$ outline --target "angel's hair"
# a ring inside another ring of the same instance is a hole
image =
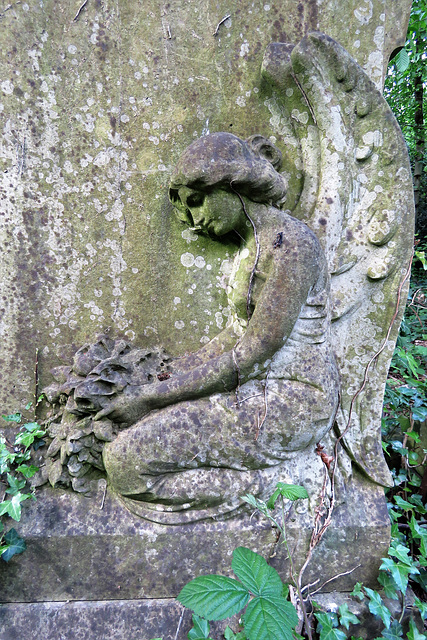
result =
[[[267,139],[259,135],[254,135],[245,141],[229,133],[219,132],[202,137],[191,144],[181,156],[171,176],[169,195],[172,204],[185,214],[184,208],[178,194],[178,189],[184,186],[202,191],[216,187],[230,188],[256,202],[278,206],[285,196],[287,187],[286,180],[278,171],[281,161],[281,152]]]

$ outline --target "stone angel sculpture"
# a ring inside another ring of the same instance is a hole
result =
[[[65,395],[67,402],[61,424],[51,427],[49,480],[54,484],[63,478],[66,464],[76,489],[91,465],[106,472],[110,483],[132,510],[153,521],[176,523],[231,513],[241,505],[241,496],[249,492],[264,498],[283,474],[300,483],[308,450],[314,456],[315,445],[334,431],[343,436],[349,474],[351,460],[380,485],[389,483],[379,444],[380,410],[386,375],[399,324],[405,290],[401,287],[408,265],[412,235],[411,182],[404,141],[389,108],[365,74],[338,43],[321,34],[309,34],[290,54],[287,45],[272,44],[266,52],[262,70],[286,129],[287,143],[297,150],[296,165],[303,171],[300,183],[287,165],[281,174],[282,155],[278,144],[258,133],[245,140],[228,133],[214,133],[196,140],[183,153],[170,178],[169,199],[183,223],[216,242],[232,233],[238,247],[226,291],[232,313],[226,327],[199,351],[174,359],[106,338],[79,351],[59,382],[47,392],[52,402]],[[301,186],[289,208],[288,178]],[[375,369],[367,379],[368,365]]]

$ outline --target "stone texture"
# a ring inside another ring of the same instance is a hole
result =
[[[272,42],[298,42],[309,30],[320,29],[340,41],[379,87],[390,52],[403,42],[411,2],[361,0],[258,4],[240,1],[213,37],[216,26],[230,8],[226,4],[204,0],[195,6],[183,0],[168,4],[163,2],[90,0],[74,22],[78,6],[65,0],[30,1],[5,7],[0,15],[1,83],[0,117],[1,127],[0,166],[3,217],[1,223],[3,304],[0,308],[2,340],[0,398],[5,411],[24,405],[33,393],[35,350],[39,349],[40,385],[50,382],[49,369],[59,363],[58,350],[69,360],[71,352],[99,333],[110,327],[113,337],[124,334],[138,345],[152,347],[154,341],[177,354],[196,347],[219,331],[227,314],[223,286],[230,264],[230,247],[213,251],[207,241],[182,230],[177,221],[171,221],[165,190],[171,170],[188,142],[208,131],[232,131],[243,137],[272,126],[271,100],[266,100],[259,67],[265,47]]]
[[[207,573],[230,574],[232,553],[237,546],[246,546],[268,558],[284,579],[289,579],[286,549],[283,544],[276,544],[277,536],[267,521],[247,513],[223,522],[208,521],[171,527],[152,523],[133,515],[109,492],[101,510],[104,490],[102,480],[98,493],[91,499],[59,490],[41,489],[37,502],[29,505],[16,529],[27,541],[27,551],[0,566],[0,602],[30,602],[156,598],[175,597],[186,583],[195,576]],[[351,590],[356,581],[362,579],[367,586],[375,586],[381,556],[385,556],[388,548],[389,528],[385,503],[380,487],[374,492],[370,483],[358,476],[349,488],[341,487],[339,502],[332,524],[306,571],[304,583],[317,582],[318,586],[342,572],[352,571],[328,584],[325,589]],[[299,567],[304,561],[311,532],[312,515],[302,502],[291,515],[287,525],[290,548],[294,550],[294,564]]]

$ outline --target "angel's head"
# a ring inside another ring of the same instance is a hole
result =
[[[235,192],[254,202],[278,206],[285,196],[287,185],[285,179],[278,171],[281,161],[281,153],[270,141],[260,135],[256,135],[244,141],[229,133],[215,133],[196,140],[182,154],[172,174],[169,192],[170,199],[177,211],[180,218],[191,226],[220,237],[238,227],[244,214]]]

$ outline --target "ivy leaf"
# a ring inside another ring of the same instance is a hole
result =
[[[427,556],[427,530],[420,525],[418,523],[413,514],[409,523],[412,535],[416,539],[420,539],[420,551],[422,556]]]
[[[408,582],[408,578],[410,574],[419,574],[419,570],[414,566],[409,566],[405,563],[400,562],[396,562],[390,558],[383,558],[382,563],[380,569],[390,572],[397,586],[402,593],[406,592]]]
[[[379,617],[382,621],[388,630],[390,626],[391,617],[391,613],[384,604],[379,594],[375,591],[369,588],[365,587],[365,590],[369,598],[368,606],[371,613]]]
[[[238,547],[233,553],[232,568],[234,572],[248,590],[255,595],[271,595],[282,596],[283,585],[279,575],[273,567],[269,566],[263,557],[247,548],[243,547]]]
[[[346,602],[339,607],[340,621],[340,625],[345,627],[348,631],[350,624],[359,624],[360,622],[357,616],[350,611]]]
[[[355,597],[361,601],[364,599],[364,595],[362,590],[363,586],[362,583],[358,582],[357,582],[353,590],[350,595],[354,596]]]
[[[201,618],[194,613],[192,617],[194,627],[188,632],[188,640],[204,640],[209,638],[209,633],[210,627],[208,621]]]
[[[398,595],[396,591],[398,588],[391,574],[385,571],[380,571],[377,579],[379,583],[383,586],[385,595],[387,598],[394,599],[398,599]]]
[[[9,487],[6,489],[6,493],[13,495],[17,494],[24,488],[26,484],[26,480],[25,479],[23,480],[15,477],[8,473],[7,474],[7,479]]]
[[[192,610],[199,616],[203,617],[209,620],[221,620],[232,616],[240,611],[249,601],[250,595],[247,589],[238,581],[224,576],[214,575],[207,575],[198,577],[189,582],[181,591],[177,598],[180,603]]]
[[[19,465],[16,469],[16,471],[22,473],[23,476],[28,479],[29,478],[33,477],[35,474],[39,469],[39,467],[32,465]]]
[[[417,597],[416,596],[414,601],[417,608],[423,620],[427,618],[427,602],[422,601]]]
[[[409,550],[405,545],[399,544],[392,544],[389,550],[389,555],[397,557],[402,562],[408,566],[412,566],[413,562],[411,557],[409,555]]]
[[[407,639],[410,640],[426,640],[427,636],[424,634],[419,632],[413,619],[411,618],[409,621],[409,630],[407,634]]]
[[[5,551],[1,555],[2,559],[7,562],[15,555],[22,553],[26,549],[26,545],[25,541],[21,538],[19,536],[14,528],[12,528],[4,535],[4,540],[8,545]]]
[[[336,628],[337,622],[337,615],[326,611],[326,613],[316,613],[315,616],[318,622],[317,629],[320,636],[320,640],[346,640],[347,636],[344,632]]]
[[[393,620],[389,628],[382,631],[382,638],[385,640],[398,640],[403,637],[403,630],[401,624],[397,620]]]
[[[33,498],[32,494],[18,494],[13,496],[11,500],[6,500],[0,503],[0,515],[8,514],[12,518],[17,521],[19,521],[21,517],[21,502],[29,498]]]
[[[394,498],[396,505],[405,510],[414,510],[414,505],[403,499],[399,496],[394,496]]]
[[[245,613],[243,617],[246,636],[250,640],[293,640],[293,631],[298,623],[298,617],[294,607],[290,602],[279,596],[268,595],[254,598],[248,605]]]

